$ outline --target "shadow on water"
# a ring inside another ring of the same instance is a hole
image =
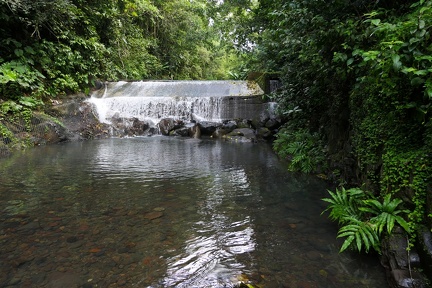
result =
[[[241,282],[267,287],[386,287],[383,270],[375,258],[338,252],[341,243],[335,239],[337,227],[324,216],[319,215],[326,205],[320,199],[326,196],[326,186],[320,180],[310,176],[289,174],[284,163],[279,161],[267,145],[244,143],[236,144],[210,140],[183,139],[164,137],[114,139],[41,147],[0,160],[0,203],[1,219],[0,285],[8,287],[232,287]]]

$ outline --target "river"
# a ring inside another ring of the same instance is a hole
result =
[[[338,253],[342,239],[336,239],[337,225],[320,213],[325,209],[326,184],[315,176],[288,173],[286,162],[279,160],[267,144],[231,143],[209,139],[202,140],[156,136],[118,139],[95,140],[37,147],[0,159],[0,244],[0,287],[233,287],[241,282],[269,288],[278,287],[386,287],[385,274],[375,255],[362,255],[352,252]]]

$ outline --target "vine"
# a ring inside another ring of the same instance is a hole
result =
[[[381,194],[389,193],[405,199],[412,208],[410,213],[408,214],[409,224],[412,231],[416,231],[416,227],[425,222],[427,218],[427,187],[432,179],[432,169],[429,156],[427,158],[427,152],[423,150],[416,150],[403,153],[397,153],[391,150],[383,155],[383,160],[381,186]]]

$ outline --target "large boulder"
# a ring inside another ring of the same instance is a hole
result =
[[[199,122],[198,125],[200,129],[202,135],[211,135],[215,132],[218,127],[221,127],[222,124],[221,123],[206,121],[201,121],[203,122]]]
[[[99,120],[95,114],[93,105],[83,100],[86,99],[84,95],[79,94],[77,95],[72,95],[67,98],[54,101],[52,107],[48,109],[47,113],[57,118],[64,126],[67,130],[73,134],[71,141],[72,140],[102,138],[106,138],[110,136],[110,128],[108,124],[100,123]]]
[[[383,241],[382,249],[381,264],[385,267],[390,286],[396,288],[425,288],[430,287],[427,279],[421,271],[420,266],[421,268],[420,258],[415,248],[411,247],[408,251],[408,238],[407,236],[400,227],[395,227],[391,235],[387,239]]]
[[[257,140],[254,130],[250,128],[238,128],[223,136],[224,139],[231,142],[256,142]]]
[[[201,131],[198,124],[194,123],[188,123],[181,127],[171,131],[169,135],[172,136],[190,137],[195,138],[200,138],[201,136]]]
[[[426,274],[428,275],[429,279],[432,279],[432,235],[431,230],[424,226],[422,226],[418,233],[419,235],[419,253],[421,257],[423,266],[424,269]]]
[[[268,128],[264,127],[261,127],[257,129],[256,132],[257,137],[262,139],[269,140],[273,138],[273,134]]]
[[[175,121],[171,118],[165,118],[160,120],[158,125],[159,127],[159,129],[162,135],[170,135],[171,130],[174,130],[177,126]]]

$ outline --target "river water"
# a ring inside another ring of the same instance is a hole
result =
[[[0,287],[233,287],[241,282],[254,284],[258,287],[386,287],[384,272],[375,256],[360,256],[351,252],[338,253],[341,241],[336,238],[337,226],[320,213],[325,209],[326,185],[316,177],[288,173],[284,162],[279,161],[267,144],[229,143],[213,140],[182,139],[156,136],[157,137],[100,140],[39,147],[0,160]]]

